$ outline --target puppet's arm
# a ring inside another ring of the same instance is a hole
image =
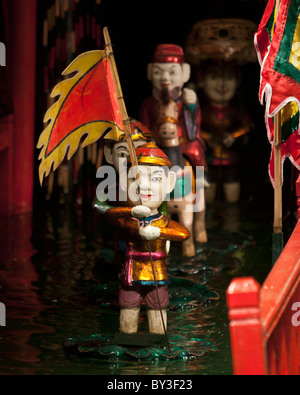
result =
[[[170,220],[167,228],[161,228],[154,226],[149,225],[144,227],[140,227],[139,232],[140,236],[144,239],[150,241],[159,238],[172,241],[182,241],[187,239],[190,237],[190,233],[187,228],[176,222],[177,221]]]
[[[122,217],[127,218],[131,217],[140,218],[146,218],[150,215],[151,211],[149,208],[141,205],[136,205],[138,206],[130,207],[126,206],[120,207],[114,207],[109,208],[108,212],[107,212],[109,216],[118,217]]]
[[[111,207],[106,210],[105,213],[107,220],[116,226],[121,226],[125,224],[131,217],[140,218],[148,217],[150,213],[151,210],[147,207],[140,205],[136,205],[138,206],[131,207],[125,206],[115,207]]]
[[[185,107],[188,108],[192,114],[195,110],[197,102],[197,96],[195,91],[191,89],[185,88],[183,90],[182,96]]]
[[[171,241],[183,241],[189,238],[190,237],[190,233],[188,229],[177,222],[172,220],[169,221],[168,227],[160,229],[160,237]]]

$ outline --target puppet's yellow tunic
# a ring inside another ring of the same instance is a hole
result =
[[[154,279],[150,255],[148,246],[150,245],[151,253],[157,284],[161,286],[168,284],[168,277],[165,259],[167,255],[166,248],[167,240],[174,241],[182,241],[188,238],[190,234],[188,230],[177,222],[172,220],[168,217],[160,213],[141,220],[135,218],[131,216],[131,208],[127,207],[119,207],[108,210],[106,214],[112,222],[121,227],[121,236],[124,241],[124,258],[122,276],[121,281],[123,285],[145,285],[154,286]],[[138,231],[140,226],[150,225],[159,227],[161,233],[159,238],[149,242],[141,238]]]

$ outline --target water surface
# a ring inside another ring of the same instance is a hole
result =
[[[207,300],[194,306],[170,310],[168,317],[168,333],[173,334],[182,334],[188,339],[200,338],[211,346],[203,356],[189,360],[153,360],[94,358],[83,357],[65,352],[63,345],[65,339],[79,335],[83,337],[98,333],[112,333],[118,329],[118,308],[101,303],[93,293],[99,284],[105,284],[117,280],[112,258],[113,252],[111,242],[113,233],[93,211],[63,207],[51,207],[18,217],[1,220],[0,301],[6,305],[6,327],[0,327],[0,373],[12,375],[149,375],[232,375],[232,368],[225,292],[233,277],[240,276],[254,276],[261,284],[271,267],[271,242],[272,222],[270,210],[257,206],[252,200],[236,205],[217,204],[207,209],[207,225],[209,241],[207,245],[197,245],[197,256],[191,260],[181,259],[179,245],[172,245],[169,261],[169,273],[176,278],[190,279],[219,295],[218,299]],[[145,317],[141,317],[141,326],[146,325]]]

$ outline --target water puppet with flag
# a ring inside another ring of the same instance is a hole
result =
[[[300,79],[300,0],[269,0],[257,32],[255,36],[255,46],[261,69],[261,74],[259,92],[259,99],[261,104],[265,104],[265,121],[269,140],[272,147],[269,169],[270,178],[274,188],[274,234],[280,235],[282,231],[282,200],[283,162],[288,157],[293,165],[300,171],[300,146],[299,123]],[[281,248],[275,248],[277,252],[273,261],[274,262]]]
[[[128,146],[130,164],[137,169],[138,159],[133,142],[130,121],[125,104],[108,30],[104,27],[105,51],[93,51],[85,53],[77,57],[63,73],[64,76],[75,72],[74,76],[57,84],[51,93],[51,97],[59,97],[57,101],[50,107],[45,116],[45,122],[49,122],[40,137],[36,148],[41,148],[40,157],[41,161],[39,169],[39,177],[42,185],[44,176],[48,175],[51,170],[55,171],[65,159],[70,160],[77,150],[79,146],[84,147],[94,143],[101,138],[118,141],[125,138]],[[171,350],[166,327],[166,318],[163,313],[155,267],[153,256],[158,251],[151,251],[150,239],[152,241],[152,235],[141,236],[148,224],[145,218],[142,218],[142,224],[139,228],[138,240],[146,240],[146,253],[149,258],[154,284],[153,292],[156,296],[159,308],[155,310],[156,315],[160,321],[160,329],[165,340],[170,354]],[[140,195],[140,176],[138,171],[136,175],[137,194]],[[141,196],[138,202],[134,203],[140,207],[142,206]],[[188,230],[185,237],[189,237]]]

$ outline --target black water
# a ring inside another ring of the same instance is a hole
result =
[[[179,246],[173,244],[169,260],[169,270],[173,276],[193,280],[219,295],[218,300],[208,300],[198,305],[170,311],[168,317],[168,331],[170,335],[180,333],[191,339],[200,338],[210,346],[205,354],[200,357],[188,360],[151,360],[95,358],[88,358],[64,352],[63,342],[70,337],[112,332],[118,329],[118,309],[98,302],[91,291],[99,284],[104,284],[115,280],[114,266],[111,262],[112,251],[110,241],[113,236],[111,231],[92,210],[70,209],[66,207],[54,207],[36,211],[31,214],[1,220],[0,302],[6,305],[6,326],[0,327],[0,374],[9,375],[151,375],[232,375],[232,368],[225,292],[233,277],[242,276],[254,276],[261,284],[271,267],[272,208],[267,205],[263,207],[250,200],[237,205],[217,204],[207,209],[207,225],[209,241],[207,245],[198,245],[197,256],[191,260],[179,259],[180,251]]]

